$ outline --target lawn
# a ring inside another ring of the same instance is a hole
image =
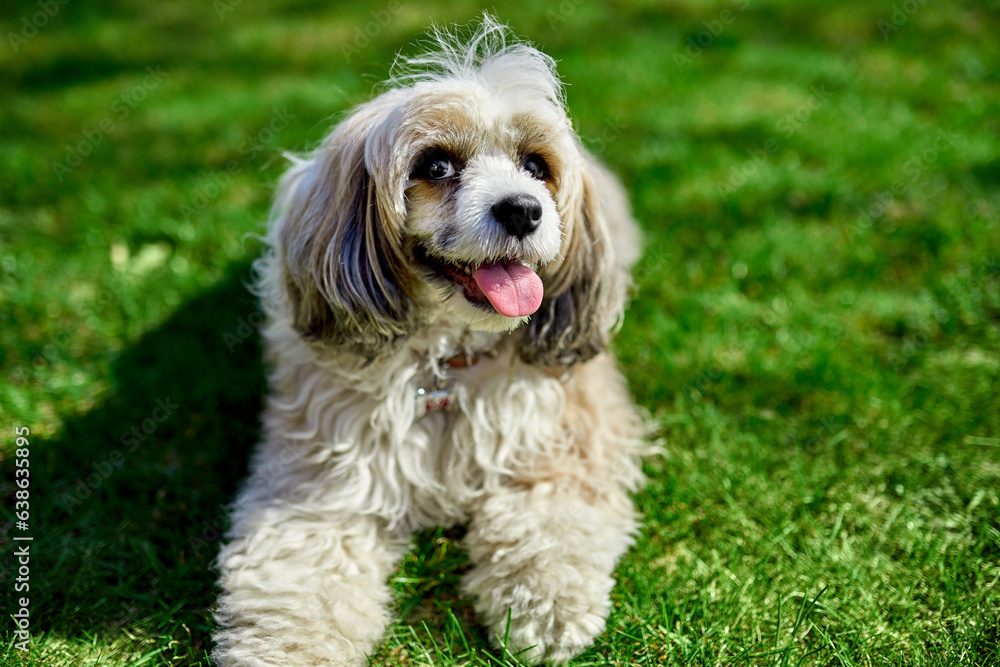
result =
[[[615,346],[634,393],[659,424],[665,454],[647,461],[643,535],[619,566],[609,629],[574,665],[1000,665],[1000,243],[1000,3],[985,2],[768,0],[563,2],[495,2],[495,13],[558,60],[574,122],[586,145],[622,177],[646,236],[635,298]],[[255,303],[243,287],[286,151],[314,147],[342,111],[369,97],[399,50],[409,54],[429,22],[468,22],[480,10],[470,2],[178,2],[46,0],[4,5],[0,49],[0,468],[3,492],[1,665],[208,665],[214,578],[210,565],[227,524],[223,508],[246,471],[264,388]],[[518,665],[517,659],[491,650],[456,582],[465,566],[458,530],[424,533],[393,578],[400,618],[372,665]],[[17,460],[30,462],[28,526],[15,524]],[[14,619],[20,596],[30,596],[30,652],[17,649]],[[18,592],[18,551],[30,546],[29,592]],[[15,428],[29,430],[27,450],[18,455]]]

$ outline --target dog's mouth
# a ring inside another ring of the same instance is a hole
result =
[[[533,269],[523,263],[520,258],[508,257],[482,262],[451,261],[431,255],[423,246],[417,246],[416,253],[418,260],[434,274],[462,288],[464,299],[485,310],[495,311],[504,316],[513,318],[524,317],[532,314],[539,308],[543,295],[543,285],[541,279]]]

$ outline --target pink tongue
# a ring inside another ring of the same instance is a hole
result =
[[[495,309],[501,314],[508,317],[522,317],[534,313],[540,305],[543,294],[542,280],[529,268],[519,263],[499,261],[483,265],[474,272],[473,276],[478,285]]]

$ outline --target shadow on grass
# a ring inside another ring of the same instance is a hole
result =
[[[233,267],[225,278],[207,292],[187,302],[163,325],[145,335],[112,363],[112,390],[105,403],[85,414],[68,419],[63,432],[50,442],[34,441],[31,446],[31,582],[32,628],[72,638],[88,632],[103,639],[125,629],[159,639],[170,635],[198,657],[208,646],[214,575],[209,567],[218,550],[218,536],[226,526],[224,508],[246,471],[248,456],[258,436],[258,421],[264,385],[258,336],[251,326],[241,327],[255,311],[255,302],[244,286],[249,266],[245,263]],[[3,463],[3,479],[14,479],[12,459]]]
[[[104,403],[87,413],[67,419],[63,432],[51,441],[31,440],[31,525],[32,545],[31,605],[33,629],[76,640],[93,634],[103,642],[127,634],[154,640],[160,648],[175,640],[177,655],[199,661],[211,647],[211,607],[215,598],[213,562],[228,524],[226,506],[247,471],[248,458],[259,436],[259,418],[265,386],[259,338],[253,325],[260,322],[256,302],[246,289],[249,263],[236,264],[215,287],[184,304],[162,325],[146,334],[112,362],[112,391]],[[460,544],[463,529],[426,530],[402,565],[405,575],[396,581],[398,614],[404,622],[443,628],[450,612],[463,619],[474,645],[483,649],[488,643],[476,626],[470,605],[458,595],[458,579],[467,562]],[[14,459],[1,463],[3,479],[14,479]],[[6,506],[14,508],[11,488]]]

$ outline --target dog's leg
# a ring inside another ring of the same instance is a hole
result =
[[[617,560],[631,543],[636,521],[632,503],[623,491],[600,490],[572,478],[564,478],[497,493],[485,500],[475,513],[465,540],[474,568],[464,579],[465,592],[475,597],[475,609],[497,645],[507,637],[509,650],[518,651],[530,662],[564,663],[585,649],[603,631],[610,606],[609,594],[614,584],[613,573]]]
[[[405,548],[405,537],[391,538],[369,517],[334,520],[290,515],[289,511],[271,507],[248,513],[245,509],[238,515],[234,531],[237,536],[219,555],[221,595],[216,616],[222,629],[216,634],[215,664],[225,667],[304,666],[357,667],[365,664],[388,624],[391,593],[386,582],[394,563]]]

